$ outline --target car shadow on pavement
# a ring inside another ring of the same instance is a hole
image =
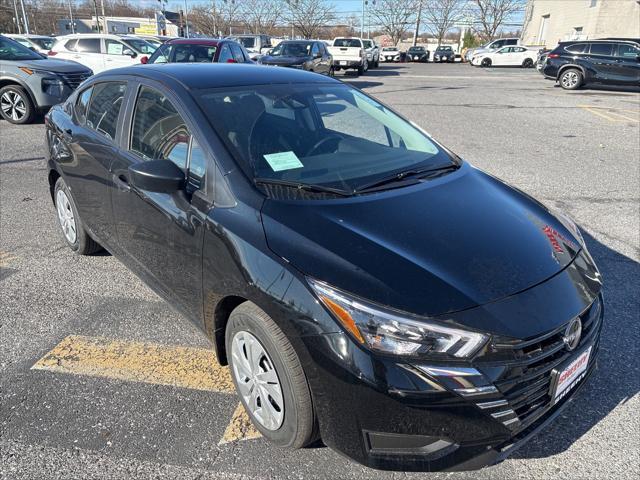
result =
[[[640,299],[637,288],[640,283],[640,263],[604,245],[585,232],[584,236],[589,250],[600,270],[604,283],[605,317],[601,335],[599,356],[597,369],[574,399],[558,418],[513,455],[515,459],[542,458],[558,454],[566,450],[576,441],[609,415],[617,407],[635,396],[640,390],[640,379],[637,374],[639,366],[637,341],[640,333],[638,318],[640,314]]]

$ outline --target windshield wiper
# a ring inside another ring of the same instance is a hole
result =
[[[355,189],[355,193],[361,193],[368,191],[375,190],[393,183],[400,182],[406,179],[415,180],[415,182],[425,178],[442,175],[444,173],[457,170],[460,166],[456,164],[444,165],[446,166],[417,169],[410,169],[395,173],[386,177],[381,178],[372,182],[362,185]],[[404,183],[399,186],[404,186]]]
[[[330,193],[341,196],[350,196],[354,193],[345,190],[314,184],[310,184],[285,180],[272,179],[266,178],[255,178],[253,182],[257,185],[274,185],[294,188],[300,190],[312,192]]]

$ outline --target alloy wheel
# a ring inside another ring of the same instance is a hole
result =
[[[284,418],[284,399],[280,382],[272,360],[258,339],[250,333],[245,331],[239,331],[233,337],[231,349],[233,372],[239,392],[243,399],[246,406],[254,418],[267,430],[275,431],[282,425]]]
[[[563,87],[568,88],[574,88],[577,84],[579,80],[578,75],[575,71],[570,71],[563,74],[561,81]]]
[[[68,197],[63,190],[58,190],[56,197],[56,208],[60,225],[66,238],[70,244],[75,244],[77,237],[77,229],[72,207]]]
[[[3,93],[2,97],[0,97],[0,108],[6,117],[11,118],[12,120],[17,122],[24,118],[27,112],[27,108],[24,99],[18,93],[9,90]]]

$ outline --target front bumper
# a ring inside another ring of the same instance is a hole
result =
[[[57,104],[64,102],[83,81],[90,77],[93,74],[89,72],[78,72],[53,75],[37,73],[29,76],[26,80],[27,85],[32,95],[38,109],[44,111]]]
[[[314,367],[307,370],[317,411],[323,440],[328,446],[369,467],[387,470],[419,471],[470,470],[500,462],[523,445],[565,408],[596,367],[597,354],[604,313],[602,298],[599,294],[590,306],[580,314],[585,326],[583,339],[575,352],[564,351],[561,338],[565,325],[528,340],[497,343],[495,355],[483,361],[433,366],[405,363],[362,350],[343,333],[302,337]],[[570,393],[554,405],[551,397],[552,372],[562,369],[590,345],[592,349],[585,376]],[[469,374],[472,369],[479,374]]]

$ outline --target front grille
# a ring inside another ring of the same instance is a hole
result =
[[[87,72],[78,72],[76,73],[69,73],[59,74],[65,84],[69,86],[70,88],[75,89],[85,80],[91,76],[91,73]]]
[[[520,421],[511,428],[522,430],[536,420],[552,407],[552,401],[550,389],[553,370],[573,358],[577,352],[593,344],[588,369],[595,360],[601,326],[602,300],[599,296],[580,316],[582,323],[582,335],[578,347],[570,353],[565,347],[563,336],[568,323],[553,331],[530,340],[496,345],[497,352],[506,354],[513,360],[506,362],[507,368],[495,383],[496,387]]]

